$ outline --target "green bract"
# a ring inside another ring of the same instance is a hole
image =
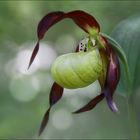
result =
[[[60,85],[66,88],[70,89],[81,88],[89,85],[99,78],[98,77],[101,75],[101,74],[103,70],[103,66],[101,58],[99,53],[98,48],[96,48],[90,51],[86,52],[71,53],[63,55],[57,58],[53,64],[51,69],[51,73],[54,80]]]

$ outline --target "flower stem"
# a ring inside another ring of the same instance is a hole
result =
[[[137,125],[136,116],[135,107],[133,98],[131,97],[132,98],[128,98],[127,101],[128,114],[129,124],[130,131],[131,139],[138,139],[139,138],[138,133]]]

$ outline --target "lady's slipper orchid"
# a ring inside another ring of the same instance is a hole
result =
[[[38,39],[37,43],[34,49],[30,60],[29,67],[30,67],[39,49],[39,42],[44,36],[47,30],[52,26],[58,22],[63,19],[68,18],[72,19],[81,29],[88,33],[88,37],[80,41],[75,53],[66,54],[59,57],[56,60],[53,64],[51,70],[52,76],[55,81],[51,89],[49,103],[50,101],[50,106],[45,114],[40,128],[39,135],[41,134],[47,124],[49,117],[49,113],[52,106],[58,102],[61,98],[63,94],[63,89],[66,88],[72,89],[77,88],[81,88],[89,85],[96,80],[98,80],[100,84],[101,88],[101,94],[97,96],[93,99],[86,105],[73,113],[79,113],[91,110],[95,107],[97,103],[106,98],[109,108],[114,112],[118,110],[113,100],[113,94],[118,84],[120,77],[120,68],[118,56],[116,51],[108,41],[106,37],[100,32],[100,27],[98,23],[94,17],[83,11],[76,10],[71,12],[66,13],[62,12],[52,12],[48,14],[42,18],[38,25],[37,31]]]

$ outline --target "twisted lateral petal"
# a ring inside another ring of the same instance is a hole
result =
[[[28,69],[29,69],[37,54],[39,50],[39,41],[38,41],[33,51],[29,62]]]
[[[43,17],[39,23],[38,26],[37,30],[38,40],[37,44],[34,50],[30,59],[29,65],[28,68],[29,68],[34,60],[34,59],[38,52],[39,48],[39,41],[42,39],[49,28],[61,20],[65,18],[70,18],[82,29],[86,32],[89,33],[91,33],[91,31],[96,34],[100,31],[100,27],[98,23],[95,19],[95,18],[88,14],[88,13],[81,11],[77,10],[75,11],[74,11],[66,13],[60,11],[56,12],[52,12]]]
[[[110,108],[113,112],[117,112],[117,108],[114,102],[113,101],[112,96],[113,98],[113,94],[118,84],[120,77],[120,67],[118,58],[113,49],[109,48],[111,49],[110,58],[110,62],[109,60],[107,75],[105,83],[105,87],[103,92],[107,100],[107,102]]]
[[[104,95],[105,94],[101,94],[99,95],[94,98],[83,107],[72,113],[77,113],[75,114],[80,113],[84,112],[89,111],[95,107],[102,99],[103,101]]]
[[[47,124],[49,119],[49,115],[51,107],[62,97],[64,88],[63,88],[56,83],[54,81],[54,83],[51,89],[49,99],[50,106],[46,112],[42,120],[42,121],[39,132],[39,137],[45,128]],[[78,52],[79,50],[79,44],[76,48],[75,52]]]
[[[49,119],[49,115],[51,107],[58,102],[61,98],[63,94],[63,88],[56,83],[54,83],[51,89],[50,96],[50,106],[48,110],[46,112],[41,123],[41,125],[39,131],[39,135],[41,135],[41,134],[45,128],[47,124]]]
[[[49,119],[50,107],[46,112],[42,120],[41,125],[39,131],[39,137],[45,128],[48,122]]]
[[[62,96],[63,92],[63,87],[62,87],[56,83],[54,83],[51,90],[49,99],[50,103],[50,107],[51,106],[57,103],[58,99],[59,101]]]

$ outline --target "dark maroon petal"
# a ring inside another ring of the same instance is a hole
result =
[[[104,37],[101,35],[97,37],[99,44],[105,47],[105,51],[108,57],[108,62],[109,60],[108,65],[106,78],[105,81],[103,89],[102,87],[102,92],[103,92],[105,96],[109,107],[113,112],[117,112],[118,110],[114,102],[113,101],[113,94],[118,84],[120,77],[120,70],[119,61],[117,56],[114,51],[110,46],[108,42],[105,37]],[[99,81],[100,83],[102,82],[100,81]]]
[[[107,103],[110,109],[114,112],[118,112],[118,109],[112,98],[111,94],[109,90],[110,89],[105,89],[104,92],[105,98],[106,96]]]
[[[118,58],[113,49],[110,48],[110,60],[108,66],[107,75],[105,83],[104,91],[103,92],[106,98],[108,104],[110,108],[113,112],[116,112],[117,110],[117,108],[114,102],[113,101],[113,94],[118,84],[120,77],[120,67]]]
[[[101,94],[97,96],[85,105],[85,106],[74,112],[72,113],[80,113],[84,112],[89,111],[95,107],[104,97],[104,94]]]
[[[114,50],[111,50],[110,57],[110,61],[108,67],[107,75],[106,84],[112,93],[114,92],[117,86],[120,79],[120,66],[119,62],[118,57],[115,53]]]
[[[42,18],[38,25],[37,31],[38,35],[38,38],[41,39],[45,36],[44,35],[46,32],[50,27],[58,22],[64,18],[65,13],[63,12],[58,12],[60,11],[56,12],[52,12],[48,14]]]
[[[42,18],[38,25],[37,31],[38,39],[39,40],[34,50],[30,59],[29,67],[27,68],[29,68],[34,60],[35,57],[38,51],[39,47],[39,41],[43,38],[45,34],[48,30],[51,27],[58,22],[65,18],[70,18],[81,28],[85,31],[89,33],[90,33],[91,28],[92,29],[96,32],[98,33],[100,31],[100,27],[98,23],[93,16],[92,16],[87,13],[82,11],[77,10],[75,11],[74,11],[66,13],[60,11],[54,12],[52,12],[48,14]]]
[[[49,118],[50,107],[46,112],[41,123],[41,125],[39,131],[39,137],[45,128],[48,122]]]
[[[39,50],[39,41],[38,41],[32,53],[28,67],[28,69],[29,69],[37,54]]]
[[[49,28],[56,23],[63,19],[63,18],[65,14],[62,12],[52,12],[48,14],[42,18],[38,25],[37,32],[38,37],[38,41],[35,47],[31,56],[28,68],[28,70],[34,60],[36,56],[39,49],[39,42],[44,36],[44,35]]]
[[[59,12],[52,12],[48,14],[42,18],[38,25],[37,34],[38,32],[38,38],[41,39],[45,36],[44,35],[49,28],[53,25],[60,21],[61,20],[65,18],[70,18],[81,28],[85,31],[89,33],[88,29],[86,28],[89,27],[96,30],[98,34],[99,30],[100,32],[100,27],[98,23],[95,19],[94,17],[87,13],[83,11],[77,10],[75,11],[70,12],[66,13],[57,11]]]
[[[63,94],[63,87],[60,86],[56,83],[54,83],[51,90],[50,95],[50,106],[54,105],[58,100],[60,100]]]
[[[66,13],[58,11],[59,12],[52,12],[48,14],[42,18],[38,25],[37,34],[38,32],[38,38],[41,39],[45,36],[44,35],[49,28],[53,25],[60,21],[61,20],[65,18],[70,18],[81,28],[85,31],[89,33],[89,31],[87,27],[92,28],[90,29],[94,29],[98,32],[97,33],[100,31],[100,27],[98,23],[94,17],[87,13],[83,11],[77,10],[75,11],[74,11]]]
[[[51,89],[50,94],[50,106],[48,110],[46,112],[43,118],[39,131],[39,135],[41,135],[41,134],[47,125],[49,118],[49,114],[52,106],[58,102],[61,98],[63,94],[63,88],[56,83],[54,81],[54,83]]]
[[[100,29],[100,27],[98,23],[94,17],[87,13],[83,11],[77,10],[75,11],[74,11],[67,13],[67,17],[72,19],[72,21],[73,19],[75,23],[82,29],[86,32],[89,33],[89,31],[90,33],[89,28],[92,29],[96,30],[97,33],[99,33]]]

